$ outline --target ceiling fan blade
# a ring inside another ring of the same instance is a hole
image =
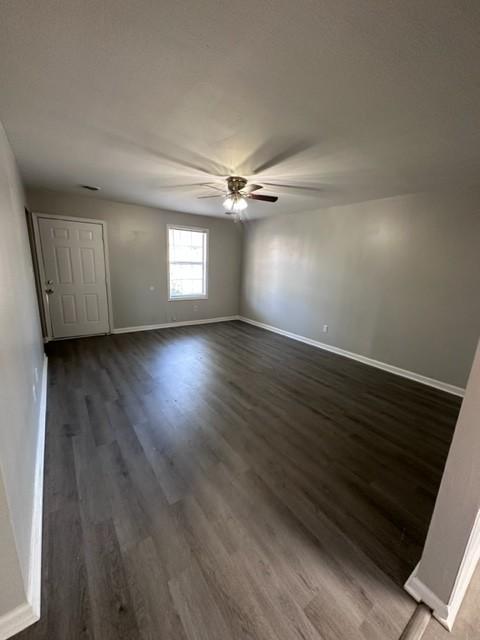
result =
[[[243,193],[247,194],[258,190],[263,188],[263,186],[262,185],[252,184],[248,184],[243,190],[242,188],[242,193]]]
[[[215,195],[211,195],[197,196],[197,199],[214,198],[216,198],[224,196],[226,194],[213,194]]]
[[[262,201],[275,203],[278,199],[278,196],[273,196],[259,195],[252,193],[254,194],[250,194],[246,195],[247,198]]]
[[[267,182],[264,182],[264,185],[271,187],[276,187],[290,189],[301,190],[315,192],[324,192],[325,190],[324,188],[304,186],[300,185],[287,184]]]

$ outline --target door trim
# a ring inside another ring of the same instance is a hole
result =
[[[77,222],[94,223],[102,226],[102,235],[104,251],[105,272],[107,299],[109,334],[114,330],[109,261],[107,222],[103,220],[82,217],[78,217],[38,212],[32,212],[32,217],[37,266],[39,271],[42,285],[41,290],[41,301],[40,312],[45,323],[47,334],[44,338],[46,342],[57,339],[66,339],[64,338],[54,338],[49,310],[47,297],[44,288],[44,284],[46,281],[44,269],[42,248],[40,239],[39,220],[44,218]]]

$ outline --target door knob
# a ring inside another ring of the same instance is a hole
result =
[[[46,290],[45,290],[47,294],[52,294],[54,291],[55,290],[51,287],[47,287]]]

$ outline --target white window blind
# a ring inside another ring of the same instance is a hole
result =
[[[168,249],[169,271],[169,299],[198,299],[207,297],[207,265],[208,243],[208,229],[168,226]]]

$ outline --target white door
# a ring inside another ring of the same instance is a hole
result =
[[[107,295],[103,226],[97,223],[72,221],[45,217],[39,217],[38,222],[44,277],[44,289],[47,295],[47,313],[50,318],[51,329],[54,338],[61,338],[106,333],[110,332]]]

